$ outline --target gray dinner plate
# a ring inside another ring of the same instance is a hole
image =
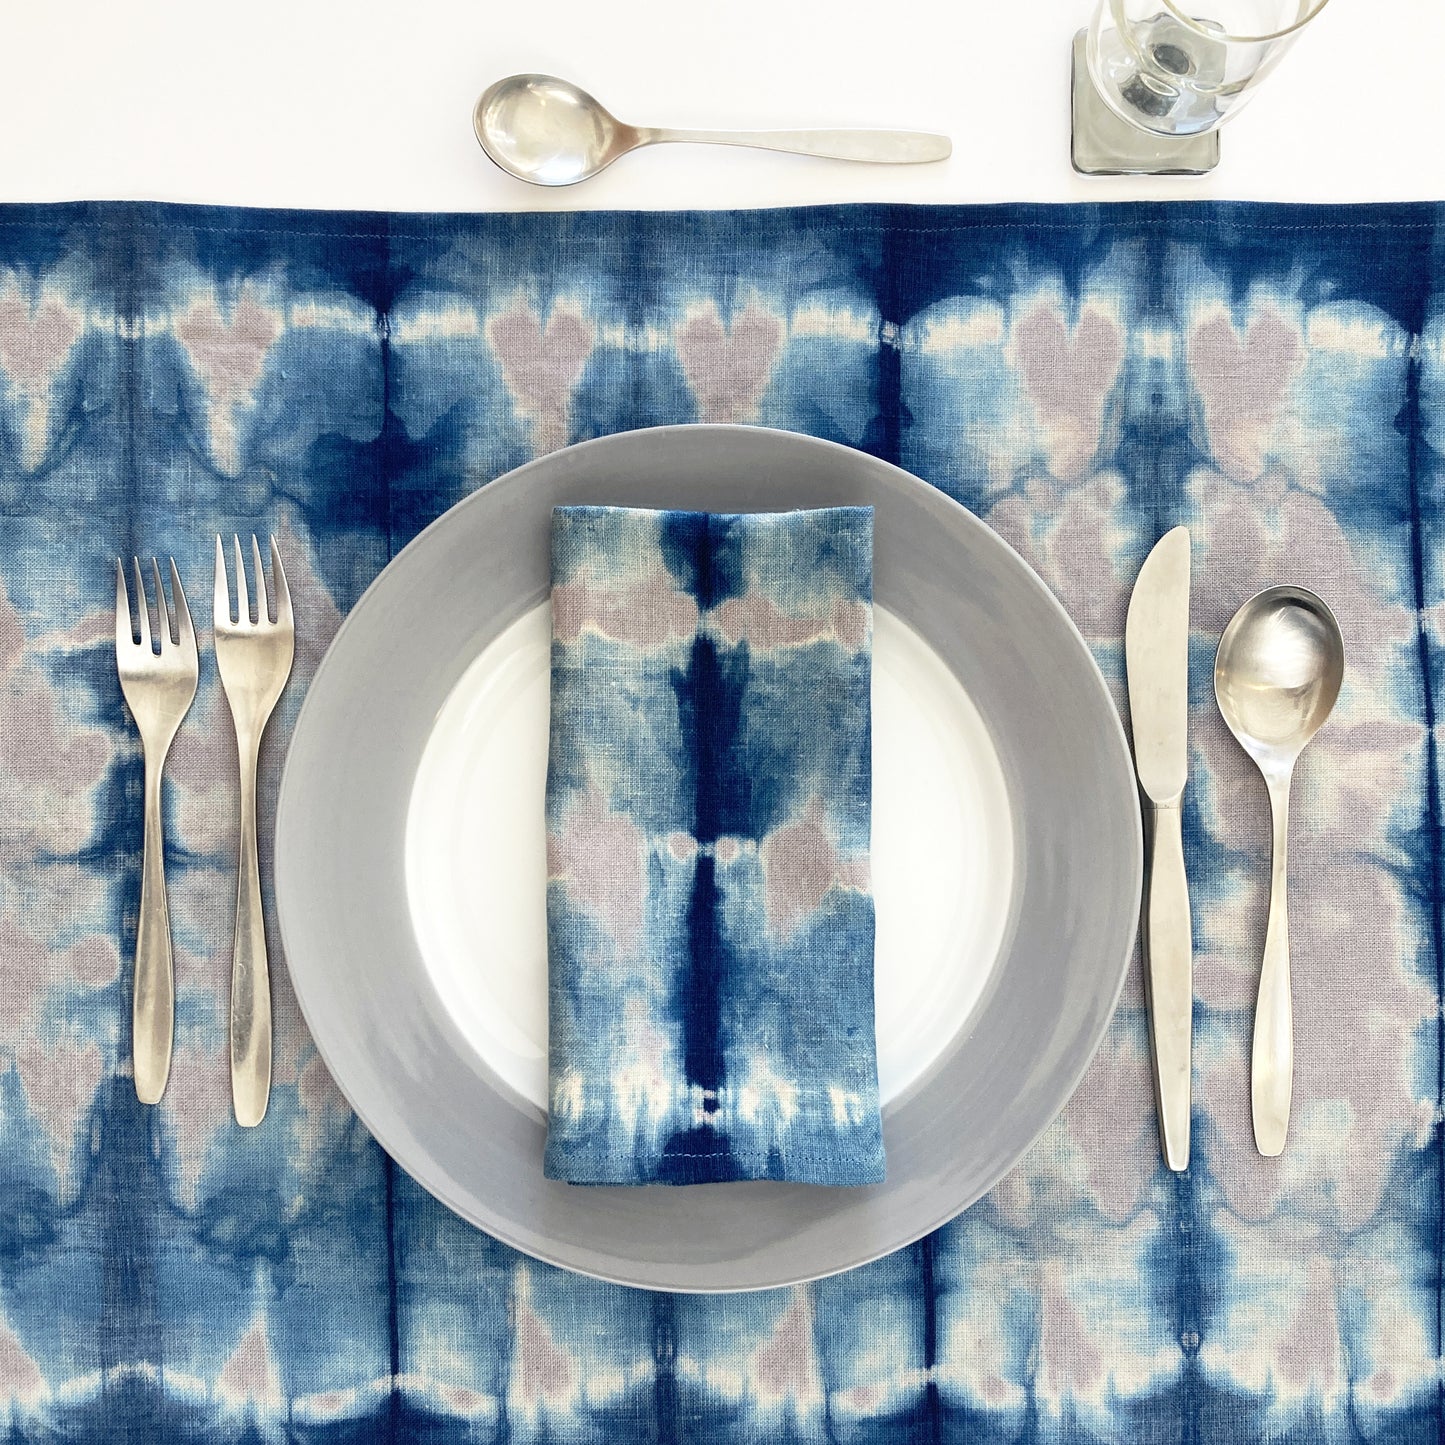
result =
[[[1095,1052],[1116,1003],[1135,934],[1142,868],[1139,812],[1129,749],[1102,677],[1063,608],[1019,556],[966,509],[915,477],[863,453],[794,433],[701,424],[610,435],[543,457],[481,488],[428,528],[394,559],[350,613],[312,684],[295,729],[281,791],[275,853],[276,902],[292,981],[320,1053],[357,1114],[401,1167],[461,1216],[533,1257],[629,1285],[698,1292],[778,1286],[848,1269],[908,1244],[947,1221],[998,1181],[1063,1107]],[[986,988],[932,1065],[884,1108],[888,1181],[858,1190],[758,1183],[672,1188],[577,1188],[542,1177],[545,1118],[479,1055],[423,960],[406,877],[407,815],[428,738],[457,683],[493,640],[547,597],[551,508],[574,502],[754,512],[857,503],[875,508],[875,593],[879,604],[911,627],[962,685],[988,731],[1007,791],[1013,855],[1005,924]]]

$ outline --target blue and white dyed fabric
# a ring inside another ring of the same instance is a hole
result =
[[[885,1176],[873,1027],[873,905],[870,890],[872,509],[850,507],[754,516],[571,506],[553,511],[551,728],[547,804],[551,1060],[546,1174],[582,1184],[697,1183],[756,1178],[841,1186],[878,1182]]]
[[[1445,960],[1441,699],[1445,683],[1445,206],[1293,207],[1179,203],[1048,208],[829,208],[724,214],[376,215],[92,205],[0,208],[0,1439],[11,1445],[682,1443],[686,1445],[1176,1445],[1424,1445],[1442,1438],[1442,964]],[[701,1298],[634,1292],[537,1265],[463,1224],[393,1167],[345,1107],[301,1024],[275,937],[275,1090],[263,1127],[241,1131],[229,1119],[226,1030],[235,810],[232,731],[209,653],[167,775],[166,806],[178,998],[175,1066],[163,1105],[142,1109],[128,1077],[128,973],[139,881],[141,758],[114,678],[112,556],[174,552],[193,596],[205,594],[214,531],[278,534],[301,629],[293,678],[262,752],[263,808],[268,815],[294,710],[339,620],[396,549],[473,488],[550,447],[627,427],[694,420],[755,422],[812,433],[901,464],[966,505],[1018,548],[1065,604],[1116,686],[1128,589],[1151,544],[1175,522],[1194,535],[1192,770],[1185,819],[1197,952],[1193,1166],[1176,1178],[1160,1162],[1138,972],[1070,1106],[993,1192],[951,1224],[875,1264],[805,1288]],[[1209,686],[1215,638],[1241,599],[1281,579],[1316,587],[1337,610],[1350,658],[1344,694],[1296,777],[1293,900],[1298,1075],[1289,1148],[1278,1161],[1258,1157],[1248,1127],[1248,1037],[1264,924],[1269,829],[1259,777],[1220,723]]]

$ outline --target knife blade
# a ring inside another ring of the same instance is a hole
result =
[[[1137,774],[1145,806],[1148,867],[1141,922],[1162,1149],[1169,1168],[1180,1171],[1188,1167],[1190,1147],[1192,1008],[1192,930],[1182,842],[1182,801],[1188,774],[1187,746],[1190,541],[1186,527],[1176,527],[1159,540],[1141,568],[1129,604],[1125,633],[1126,670]]]

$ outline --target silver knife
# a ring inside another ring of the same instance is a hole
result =
[[[1188,1167],[1190,1144],[1192,1005],[1192,931],[1182,843],[1182,799],[1188,772],[1187,739],[1190,554],[1189,532],[1183,526],[1172,529],[1156,544],[1140,570],[1128,608],[1125,637],[1128,688],[1137,774],[1144,799],[1148,862],[1141,926],[1163,1152],[1169,1168],[1180,1171]]]

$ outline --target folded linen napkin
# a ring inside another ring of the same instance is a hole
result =
[[[550,1116],[544,1169],[549,1177],[587,1184],[695,1183],[754,1178],[856,1186],[884,1178],[873,1022],[874,907],[869,889],[872,510],[863,507],[747,516],[578,506],[553,512],[551,733],[547,796],[550,1002]]]

